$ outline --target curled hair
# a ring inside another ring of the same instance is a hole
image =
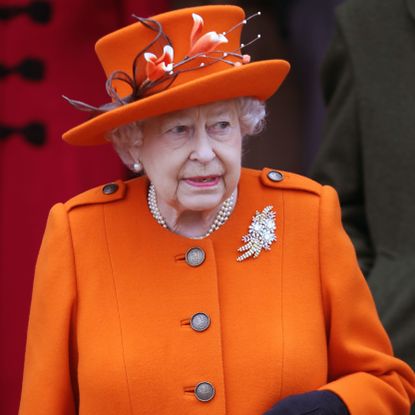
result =
[[[122,125],[108,133],[107,139],[112,143],[113,147],[125,165],[132,171],[137,173],[133,167],[139,159],[139,149],[143,141],[143,130],[142,132],[143,121],[137,121]]]
[[[259,100],[255,98],[245,97],[235,98],[235,100],[237,107],[239,118],[241,133],[243,137],[256,135],[260,133],[264,129],[265,125],[266,110],[264,102]]]
[[[109,142],[110,140],[114,148],[125,165],[131,170],[135,171],[133,167],[139,158],[139,149],[143,141],[143,125],[146,120],[142,120],[123,125],[111,131],[108,135]],[[241,132],[243,137],[255,135],[261,132],[265,125],[265,120],[266,112],[265,103],[255,98],[247,97],[240,97],[230,100],[235,102],[238,113]]]

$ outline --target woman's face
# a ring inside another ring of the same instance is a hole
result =
[[[143,142],[140,149],[140,159],[150,180],[155,185],[159,207],[167,205],[179,212],[188,211],[207,211],[215,209],[234,192],[239,181],[241,165],[241,150],[242,140],[237,109],[234,101],[226,101],[217,103],[196,107],[148,119],[143,125]]]

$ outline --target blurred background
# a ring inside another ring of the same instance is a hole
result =
[[[244,165],[253,168],[271,167],[305,174],[313,160],[320,143],[325,113],[319,78],[320,66],[334,30],[334,9],[342,0],[205,1],[133,0],[54,0],[48,1],[0,0],[0,336],[0,414],[15,415],[18,411],[27,324],[35,262],[49,208],[56,202],[63,201],[87,189],[128,175],[109,145],[93,148],[71,147],[61,141],[61,133],[87,119],[84,114],[72,108],[61,98],[61,94],[93,104],[107,102],[104,74],[94,54],[94,43],[99,37],[134,21],[131,14],[145,17],[182,7],[209,4],[234,4],[242,6],[248,15],[261,11],[262,15],[254,19],[245,27],[244,38],[245,43],[260,33],[263,37],[246,51],[253,59],[284,58],[292,64],[292,71],[277,94],[269,100],[267,128],[261,135],[252,139],[245,152]]]

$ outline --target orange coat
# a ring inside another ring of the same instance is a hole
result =
[[[284,396],[322,388],[336,392],[347,405],[352,415],[379,415],[406,414],[414,394],[414,374],[406,364],[392,356],[390,343],[380,323],[368,288],[358,268],[353,248],[342,227],[337,197],[334,189],[287,172],[283,181],[274,184],[267,177],[266,173],[243,169],[237,205],[228,222],[209,237],[202,240],[188,239],[161,228],[148,212],[146,200],[148,182],[146,177],[118,183],[118,191],[108,196],[96,188],[52,209],[37,264],[30,318],[20,415],[156,415],[260,415]],[[237,250],[255,212],[271,204],[277,214],[277,241],[257,258],[236,262]],[[212,382],[217,393],[210,402],[199,402],[193,394],[194,385],[202,381]],[[205,332],[195,332],[189,325],[189,319],[195,312],[206,312],[211,318],[211,326]],[[196,245],[206,252],[206,261],[199,267],[190,267],[184,259],[185,252]]]

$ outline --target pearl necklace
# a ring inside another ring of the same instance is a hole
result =
[[[194,237],[190,239],[201,239],[205,238],[222,226],[228,219],[233,209],[234,201],[234,195],[232,194],[228,199],[224,201],[212,224],[209,229],[204,235],[198,237]],[[153,184],[151,183],[149,187],[147,201],[148,199],[148,206],[151,213],[155,220],[164,228],[168,229],[167,223],[161,214],[158,207],[155,189]]]

